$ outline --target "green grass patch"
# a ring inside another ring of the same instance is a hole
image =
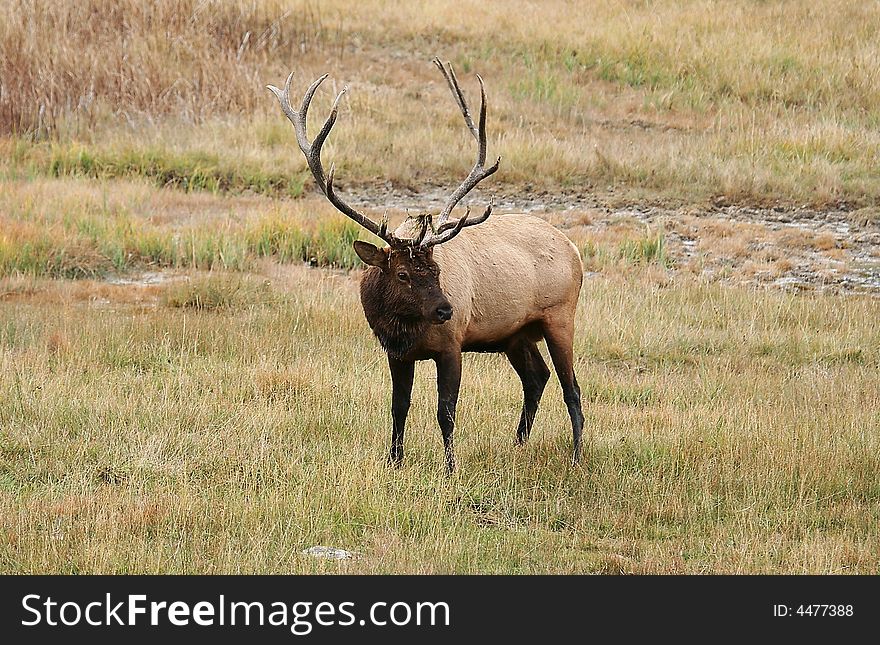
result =
[[[91,278],[140,269],[163,268],[242,271],[250,269],[257,258],[270,257],[282,263],[306,262],[311,265],[348,269],[361,265],[352,245],[362,232],[358,226],[343,218],[334,218],[310,224],[273,214],[245,223],[226,222],[221,225],[190,226],[176,230],[154,226],[124,213],[103,216],[91,214],[64,217],[62,221],[43,225],[13,220],[6,231],[0,235],[0,276],[21,275],[38,277]]]
[[[667,252],[664,233],[659,232],[655,234],[648,234],[642,237],[623,240],[615,245],[598,243],[594,240],[588,239],[580,245],[580,252],[586,267],[590,270],[601,270],[610,266],[627,265],[658,265],[662,267],[671,267],[672,261]]]
[[[636,240],[628,240],[622,243],[618,249],[618,257],[630,264],[649,264],[654,263],[664,266],[668,266],[669,260],[666,251],[664,235],[661,233]]]
[[[297,197],[302,193],[305,175],[269,171],[252,162],[224,159],[217,155],[194,150],[181,153],[151,148],[110,151],[95,150],[79,145],[53,145],[48,155],[30,155],[39,169],[54,177],[72,176],[99,179],[143,177],[159,187],[173,188],[187,192],[204,191],[215,193],[236,193],[251,192],[263,195]]]
[[[619,404],[635,407],[644,407],[655,403],[656,397],[654,389],[650,387],[628,386],[618,386],[594,383],[589,383],[582,387],[582,396],[584,401],[590,403],[598,402],[602,403]]]

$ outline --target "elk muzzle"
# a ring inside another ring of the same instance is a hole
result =
[[[453,311],[451,306],[447,305],[442,305],[436,309],[435,314],[439,323],[445,322],[451,319]]]
[[[452,318],[453,312],[451,304],[442,294],[440,299],[434,301],[434,304],[428,308],[428,314],[426,317],[431,324],[439,325],[443,324]]]

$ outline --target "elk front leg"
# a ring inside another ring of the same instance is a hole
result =
[[[461,352],[440,355],[436,360],[437,369],[438,403],[437,419],[442,433],[447,473],[452,474],[455,469],[455,459],[453,445],[453,434],[457,401],[459,393],[461,377]]]
[[[410,406],[414,375],[414,363],[399,360],[388,357],[393,386],[391,411],[393,424],[391,446],[389,456],[389,464],[397,468],[401,465],[404,454],[403,445],[406,420]]]

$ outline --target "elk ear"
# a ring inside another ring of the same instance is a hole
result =
[[[383,269],[388,267],[389,253],[390,249],[381,249],[365,241],[358,240],[353,243],[354,249],[358,256],[365,264],[378,267]]]

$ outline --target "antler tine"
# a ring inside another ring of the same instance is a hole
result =
[[[302,100],[300,111],[303,121],[305,121],[312,98],[317,89],[329,75],[327,72],[313,82],[309,87],[305,93]],[[289,94],[290,79],[291,81],[293,74],[292,72],[288,78],[288,82],[286,90]]]
[[[487,141],[485,128],[486,122],[486,100],[484,84],[482,77],[478,73],[476,76],[479,82],[481,97],[481,106],[479,120],[478,145],[478,163],[481,167],[485,162],[487,147]],[[497,162],[500,163],[500,156]]]
[[[443,74],[464,117],[467,126],[477,140],[478,146],[478,153],[475,165],[464,181],[451,196],[437,219],[439,229],[444,229],[450,214],[460,200],[480,182],[498,170],[501,160],[500,155],[491,167],[485,169],[485,164],[487,148],[486,127],[486,110],[487,104],[483,79],[477,75],[480,86],[481,103],[478,123],[480,127],[475,127],[465,98],[461,90],[454,72],[450,63],[443,65],[437,57],[433,62]]]
[[[327,193],[323,171],[323,166],[320,156],[323,145],[337,119],[339,102],[348,89],[346,85],[337,96],[333,104],[330,112],[324,124],[308,149],[303,151],[307,158],[308,164],[320,186],[323,192]],[[304,101],[301,111],[303,127],[303,135],[305,139],[305,115],[308,109],[309,105]],[[333,202],[332,198],[329,199]]]
[[[379,225],[344,202],[333,190],[334,168],[332,164],[329,175],[325,178],[321,156],[322,147],[336,121],[340,100],[347,91],[347,86],[337,95],[327,119],[312,143],[307,140],[306,119],[312,98],[320,85],[329,75],[324,74],[313,82],[304,94],[301,106],[299,111],[294,110],[290,103],[290,91],[293,73],[288,76],[283,91],[272,85],[266,86],[278,99],[282,110],[294,127],[298,144],[305,157],[310,170],[321,190],[336,208],[360,225],[390,244],[396,240],[387,232],[387,221],[383,220],[383,225]]]
[[[289,100],[289,91],[294,74],[292,71],[287,78],[285,84],[285,88],[283,91],[271,84],[266,86],[277,98],[285,115],[292,121],[295,119],[295,111],[292,110]]]
[[[388,219],[388,214],[386,210],[383,214],[379,229],[379,233],[378,236],[384,240],[387,233],[388,224],[389,220]]]
[[[464,217],[454,222],[448,222],[438,227],[436,235],[432,235],[421,243],[421,247],[425,248],[446,242],[456,236],[463,228],[479,224],[485,222],[491,214],[494,205],[490,203],[482,215],[473,219],[468,219],[469,207]]]
[[[294,126],[298,145],[305,156],[309,166],[322,192],[325,192],[325,181],[323,171],[318,158],[317,173],[315,171],[315,167],[310,156],[312,147],[308,140],[306,132],[306,116],[313,95],[322,82],[327,78],[329,74],[324,74],[313,82],[304,95],[302,105],[298,113],[293,108],[290,101],[290,90],[294,74],[292,71],[287,78],[283,91],[272,85],[266,86],[278,99],[283,112]]]
[[[433,62],[443,75],[464,117],[466,124],[473,135],[479,142],[479,134],[474,124],[466,101],[461,91],[451,63],[448,61],[445,67],[438,57],[434,57]]]
[[[432,226],[431,217],[430,213],[420,217],[419,229],[418,234],[412,238],[412,247],[418,247],[422,246],[426,239],[430,239],[429,230]]]

